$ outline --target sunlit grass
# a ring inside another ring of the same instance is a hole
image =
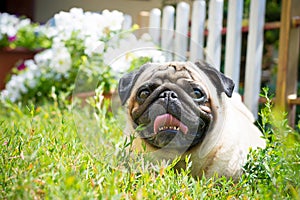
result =
[[[252,152],[249,156],[249,161],[245,167],[245,173],[237,183],[222,177],[196,179],[189,175],[189,168],[180,172],[174,171],[172,167],[175,163],[149,163],[142,157],[131,157],[125,149],[131,142],[124,140],[122,130],[117,121],[106,106],[102,107],[95,101],[93,109],[87,108],[90,118],[79,118],[86,115],[82,113],[75,113],[69,104],[62,108],[60,103],[54,102],[37,107],[31,106],[19,106],[7,103],[0,103],[0,147],[1,151],[0,166],[0,199],[295,199],[300,198],[300,151],[299,134],[290,129],[284,119],[277,120],[276,114],[271,109],[272,105],[267,105],[261,113],[263,120],[261,126],[268,141],[267,149]]]

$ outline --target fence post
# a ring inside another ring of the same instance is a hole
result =
[[[166,6],[163,10],[162,25],[162,31],[161,36],[162,34],[161,41],[161,46],[166,58],[166,61],[170,61],[173,59],[172,55],[173,49],[173,45],[174,27],[174,17],[175,11],[174,7],[170,6]]]
[[[153,40],[153,41],[156,45],[160,45],[160,34],[161,28],[160,30],[161,22],[161,10],[157,8],[155,8],[150,11],[149,24],[149,33],[151,36]]]
[[[190,5],[185,2],[181,2],[177,4],[176,13],[176,23],[175,28],[176,26],[175,38],[174,42],[175,42],[174,50],[175,54],[175,60],[179,61],[183,61],[186,60],[188,47],[187,45],[188,43],[188,33],[189,23],[189,19]]]
[[[276,102],[275,106],[279,109],[284,111],[288,111],[289,115],[288,117],[290,126],[294,126],[295,121],[296,105],[294,104],[288,104],[290,100],[297,98],[297,80],[298,68],[299,56],[300,34],[300,30],[299,26],[292,24],[293,20],[300,17],[300,0],[282,0],[281,18],[280,27],[279,52],[278,71],[277,75],[276,96]]]
[[[224,72],[228,77],[232,78],[236,85],[235,90],[237,92],[239,88],[240,69],[241,47],[242,29],[243,7],[243,1],[245,0],[232,0],[228,2],[229,6],[228,8],[227,27],[226,39],[225,62],[225,68]]]
[[[125,30],[129,30],[132,26],[132,17],[129,15],[125,14],[124,16],[124,20],[122,26],[123,29]]]
[[[210,0],[209,5],[209,10],[208,29],[209,33],[207,41],[207,55],[206,60],[207,62],[212,64],[216,69],[220,70],[221,58],[221,48],[222,30],[223,10],[223,0]]]
[[[204,36],[205,23],[206,15],[206,4],[205,0],[197,0],[193,2],[192,18],[191,21],[192,22],[191,27],[191,31],[190,50],[190,61],[194,62],[199,59],[203,59]]]
[[[250,8],[249,31],[248,35],[247,48],[246,63],[245,86],[244,101],[246,105],[254,115],[256,118],[258,114],[258,106],[261,82],[261,77],[263,49],[263,40],[264,26],[265,10],[266,0],[252,0],[251,3]]]

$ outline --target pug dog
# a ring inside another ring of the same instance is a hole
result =
[[[186,167],[185,158],[188,155],[191,162],[191,175],[200,177],[204,174],[206,178],[216,175],[230,177],[236,179],[241,175],[243,166],[247,159],[247,155],[250,149],[265,148],[265,142],[259,129],[253,124],[254,118],[251,112],[244,106],[239,95],[233,92],[234,82],[204,61],[199,61],[195,63],[189,62],[147,63],[137,70],[124,75],[119,81],[118,92],[122,104],[126,106],[128,117],[127,133],[137,134],[132,143],[132,148],[139,152],[148,153],[153,160],[172,160],[178,157],[182,159],[177,163],[176,168]]]

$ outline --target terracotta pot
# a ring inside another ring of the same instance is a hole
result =
[[[33,57],[37,52],[38,51],[33,51],[23,48],[9,49],[11,48],[3,48],[1,49],[0,50],[0,90],[5,88],[5,86],[7,75],[9,75],[11,72],[12,68],[14,68],[17,64],[22,62],[27,59],[32,59]]]

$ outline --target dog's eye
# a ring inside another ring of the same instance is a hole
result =
[[[139,104],[145,103],[144,102],[151,94],[159,85],[160,84],[153,83],[149,83],[147,84],[146,84],[140,87],[136,93],[136,99]]]
[[[139,91],[138,95],[137,95],[139,99],[143,100],[147,98],[150,94],[150,93],[149,89],[144,89],[140,91]]]
[[[205,98],[205,94],[198,88],[194,88],[192,92],[191,93],[191,97],[194,98],[195,101],[201,101]]]

